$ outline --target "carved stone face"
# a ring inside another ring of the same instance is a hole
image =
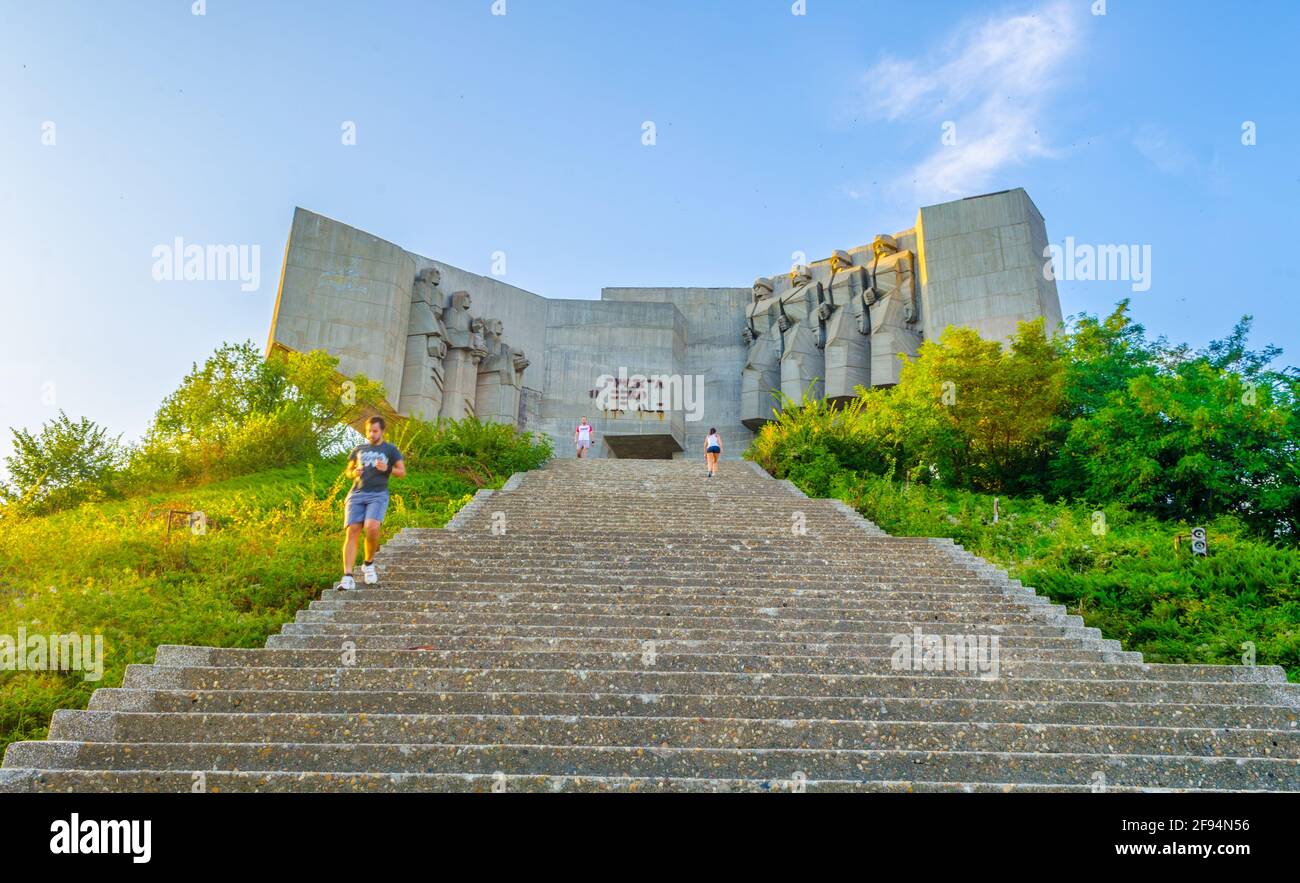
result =
[[[836,250],[831,257],[831,267],[833,271],[839,272],[850,268],[854,266],[853,259],[847,252],[840,250]]]
[[[417,276],[417,282],[435,286],[439,285],[441,276],[439,271],[434,267],[422,269]]]
[[[480,320],[483,325],[483,333],[489,338],[494,339],[498,339],[503,335],[504,331],[503,321],[499,319],[489,319]]]
[[[774,287],[773,282],[769,279],[765,277],[756,280],[752,287],[753,302],[757,303],[766,297],[771,296],[774,291]]]
[[[809,283],[812,279],[812,274],[810,268],[805,265],[798,265],[791,271],[790,276],[792,287],[797,288]]]
[[[875,237],[872,244],[873,255],[877,258],[884,258],[899,251],[897,243],[891,236],[887,236],[882,234]]]
[[[445,326],[452,334],[463,334],[470,330],[471,320],[470,312],[471,304],[469,292],[462,291],[453,293],[445,313]]]

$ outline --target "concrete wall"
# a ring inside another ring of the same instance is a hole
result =
[[[584,415],[595,428],[596,439],[591,455],[598,457],[616,456],[619,447],[627,457],[634,446],[632,436],[641,435],[645,444],[636,456],[667,456],[683,447],[685,436],[681,411],[654,414],[598,410],[596,397],[602,375],[618,377],[622,368],[627,375],[683,374],[686,349],[686,328],[681,314],[672,304],[651,302],[637,303],[571,300],[550,300],[544,325],[546,337],[545,374],[539,425],[526,427],[552,436],[559,456],[573,456],[573,430]]]
[[[362,374],[382,383],[391,403],[396,401],[400,391],[415,262],[403,249],[376,237],[302,209],[295,210],[276,305],[269,336],[268,350],[277,345],[296,351],[324,350],[340,358],[339,371],[348,376]]]
[[[1045,279],[1043,250],[1048,242],[1043,218],[1022,188],[920,209],[917,228],[921,265],[922,320],[926,339],[937,339],[948,324],[972,327],[986,338],[1005,341],[1014,335],[1018,322],[1044,316],[1050,334],[1061,321],[1061,310],[1054,281]]]
[[[752,297],[750,288],[604,288],[601,297],[605,302],[656,302],[673,304],[682,316],[685,327],[685,353],[683,373],[689,378],[702,377],[704,391],[696,420],[685,414],[685,450],[678,457],[699,458],[709,427],[716,427],[723,436],[726,457],[739,457],[752,438],[752,433],[740,423],[740,399],[741,373],[746,361],[746,347],[741,337],[745,311]]]

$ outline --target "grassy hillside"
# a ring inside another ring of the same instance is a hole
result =
[[[149,493],[114,502],[96,503],[46,516],[0,518],[0,634],[15,635],[21,626],[30,634],[103,634],[105,659],[103,680],[87,683],[80,673],[0,672],[0,742],[43,737],[54,709],[84,707],[95,687],[119,686],[126,664],[152,662],[157,645],[166,643],[255,648],[339,576],[343,495],[347,492],[342,459],[269,471],[190,489]],[[412,469],[409,479],[393,481],[393,497],[385,527],[385,539],[404,527],[441,527],[473,494],[479,482],[454,471]],[[168,525],[168,510],[205,513],[207,532],[196,536],[179,516]],[[488,483],[498,487],[502,479],[488,478]]]

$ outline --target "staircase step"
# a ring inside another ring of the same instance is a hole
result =
[[[1007,783],[888,782],[851,780],[788,780],[621,777],[606,776],[342,773],[247,772],[204,772],[201,787],[210,793],[487,793],[495,791],[506,793],[787,793],[795,791],[812,793],[1085,793],[1094,790],[1094,785],[1044,785]],[[190,793],[196,785],[195,773],[156,771],[1,769],[0,793],[32,792],[131,793]],[[1107,787],[1111,793],[1163,790],[1185,793],[1211,789],[1143,789],[1131,787]]]
[[[728,655],[654,651],[650,658],[645,649],[627,653],[582,653],[559,651],[518,652],[462,649],[450,651],[399,650],[351,650],[342,646],[335,650],[177,648],[164,645],[158,649],[156,665],[177,667],[348,668],[409,669],[429,668],[602,670],[704,672],[741,672],[755,674],[799,673],[838,676],[857,674],[882,674],[895,671],[890,657]],[[1088,677],[1177,681],[1284,682],[1281,668],[1093,662],[1060,662],[1007,660],[1000,664],[998,674],[1003,677]],[[928,671],[915,672],[931,678],[974,676],[970,670]]]
[[[5,753],[5,766],[36,770],[198,771],[290,771],[343,773],[364,770],[409,773],[540,775],[699,778],[706,769],[710,778],[794,781],[810,779],[1004,783],[1008,778],[1026,784],[1090,784],[1100,774],[1109,786],[1262,790],[1294,790],[1300,787],[1300,761],[1287,759],[1157,755],[988,752],[939,752],[845,749],[838,750],[614,746],[468,745],[288,743],[125,743],[49,741],[13,743]]]
[[[868,748],[873,750],[1010,752],[1256,757],[1300,759],[1300,731],[1106,726],[1071,724],[1036,724],[941,721],[850,721],[811,719],[753,719],[513,715],[485,716],[362,714],[188,714],[63,710],[55,713],[48,735],[51,741],[146,743],[291,743],[445,745],[520,744],[705,748],[834,750],[844,748]]]
[[[756,672],[698,672],[611,670],[480,669],[427,667],[367,668],[340,665],[316,668],[177,667],[128,665],[123,685],[130,688],[191,690],[208,689],[404,691],[437,692],[579,692],[651,694],[810,696],[862,697],[1046,698],[1109,701],[1141,701],[1233,704],[1235,698],[1247,703],[1300,707],[1300,685],[1266,682],[1125,679],[1135,666],[1111,667],[1109,671],[1081,665],[1073,678],[1051,670],[1043,677],[1024,672],[1019,678],[988,679],[886,671],[879,674],[844,675]]]
[[[1030,724],[1035,723],[1181,727],[1189,721],[1214,728],[1297,730],[1300,726],[1300,709],[1267,705],[1192,704],[1179,702],[1021,701],[1004,699],[927,699],[875,697],[563,693],[389,692],[368,691],[158,690],[107,688],[95,691],[88,707],[98,711],[191,713],[257,713],[510,715],[524,712],[554,716],[646,716],[694,718],[725,717],[852,720],[971,721]]]

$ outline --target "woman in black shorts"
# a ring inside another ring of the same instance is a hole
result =
[[[708,473],[708,477],[713,477],[717,471],[719,457],[722,452],[722,441],[720,436],[715,428],[711,428],[705,442],[705,456]]]

